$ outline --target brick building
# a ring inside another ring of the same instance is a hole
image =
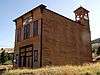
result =
[[[15,52],[14,50],[15,56],[15,65],[19,67],[40,67],[48,65],[61,65],[72,64],[74,65],[81,64],[89,62],[93,61],[92,60],[91,43],[90,45],[91,38],[90,34],[89,21],[89,16],[88,13],[90,12],[82,7],[80,7],[74,11],[75,15],[75,21],[72,20],[55,12],[48,9],[47,9],[45,5],[39,5],[39,6],[26,13],[14,20],[15,24],[16,23],[15,48]]]

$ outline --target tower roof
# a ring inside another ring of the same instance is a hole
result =
[[[88,13],[89,11],[86,9],[80,6],[80,7],[75,10],[74,13],[79,12],[77,11],[83,10]]]

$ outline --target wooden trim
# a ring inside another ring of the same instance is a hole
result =
[[[41,45],[40,52],[40,67],[42,67],[42,31],[43,19],[41,17],[41,42],[40,40],[41,44],[39,45]]]

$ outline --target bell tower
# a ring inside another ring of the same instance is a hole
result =
[[[89,11],[82,7],[80,7],[74,11],[75,15],[75,19],[77,23],[78,22],[83,25],[89,25],[89,14],[88,16]]]
[[[83,63],[84,61],[83,60],[91,62],[92,60],[92,54],[91,50],[92,52],[91,41],[91,35],[89,23],[89,11],[83,8],[84,7],[80,7],[74,11],[75,15],[75,18],[76,22],[80,24],[81,26],[80,25],[81,29],[80,33],[81,43],[82,47],[80,53],[80,57],[84,57],[82,59]],[[86,57],[88,58],[85,58]],[[81,59],[82,58],[80,58],[80,59]]]

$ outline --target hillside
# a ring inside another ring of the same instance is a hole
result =
[[[96,43],[100,43],[100,38],[98,38],[96,39],[91,41],[92,44]]]

